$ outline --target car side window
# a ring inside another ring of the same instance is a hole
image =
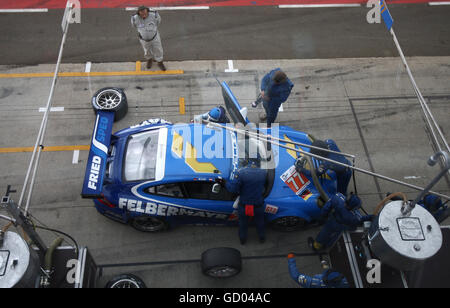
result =
[[[231,193],[224,187],[221,188],[220,192],[216,194],[212,192],[212,188],[215,182],[209,182],[195,181],[193,182],[184,182],[184,186],[189,198],[194,199],[208,200],[233,201],[235,200],[237,196]]]
[[[145,189],[144,191],[149,194],[176,198],[184,198],[184,195],[180,186],[178,183],[173,183],[169,184],[165,184],[156,186],[152,186]]]

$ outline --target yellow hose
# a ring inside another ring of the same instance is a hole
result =
[[[401,192],[397,192],[391,194],[382,200],[377,206],[374,212],[374,215],[378,215],[384,207],[387,201],[388,201],[395,197],[402,197],[404,202],[407,202],[407,198],[405,194]]]

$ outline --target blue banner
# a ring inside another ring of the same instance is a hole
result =
[[[380,0],[380,5],[381,15],[384,21],[386,26],[389,31],[391,30],[393,24],[393,20],[391,15],[385,2],[385,0]]]
[[[82,198],[93,198],[100,197],[101,195],[104,177],[105,174],[109,148],[111,139],[112,129],[114,118],[114,112],[106,111],[98,111],[95,125],[88,159],[86,169],[82,192]]]

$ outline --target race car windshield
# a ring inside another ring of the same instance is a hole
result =
[[[159,130],[154,130],[132,135],[129,137],[126,153],[124,172],[125,181],[151,180],[155,179],[155,175],[157,160]]]

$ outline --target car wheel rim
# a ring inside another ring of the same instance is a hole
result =
[[[207,271],[207,275],[212,277],[219,278],[223,278],[230,277],[236,275],[238,271],[234,268],[229,266],[217,266],[219,267],[215,267]]]
[[[140,288],[140,286],[134,280],[128,279],[123,279],[118,281],[111,286],[111,288],[131,288],[129,289],[136,288]]]
[[[122,99],[122,97],[121,93],[115,90],[105,90],[97,95],[96,102],[97,106],[102,109],[109,110],[116,108],[120,103]]]
[[[138,228],[142,230],[151,232],[154,231],[158,231],[164,228],[164,222],[158,219],[151,217],[146,217],[144,218],[139,218],[135,219],[135,224]]]

